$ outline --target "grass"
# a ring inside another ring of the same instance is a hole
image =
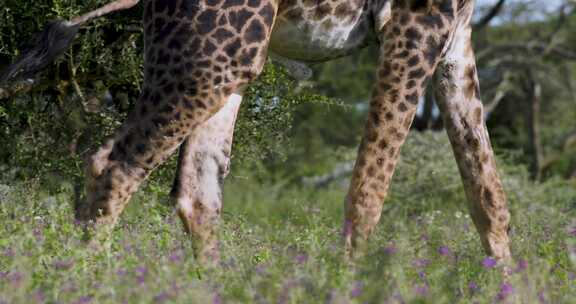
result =
[[[70,190],[65,183],[55,192],[33,182],[0,184],[0,303],[334,303],[465,303],[474,302],[571,303],[576,297],[576,186],[565,181],[553,180],[540,184],[530,182],[524,169],[513,165],[510,155],[499,160],[512,214],[512,248],[516,264],[509,282],[503,282],[499,270],[492,267],[480,248],[479,240],[466,211],[463,190],[445,135],[413,135],[405,148],[380,224],[372,239],[369,254],[353,269],[342,264],[340,234],[345,187],[339,184],[321,190],[256,182],[241,170],[233,172],[226,185],[225,207],[221,232],[222,266],[208,271],[198,266],[191,255],[191,248],[172,209],[165,204],[167,189],[151,183],[136,195],[114,233],[110,252],[94,254],[80,245],[80,229],[73,222]]]

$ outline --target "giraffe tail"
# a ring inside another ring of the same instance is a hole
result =
[[[4,83],[19,78],[26,78],[31,77],[36,73],[41,70],[66,51],[74,39],[79,29],[79,25],[74,25],[66,21],[53,21],[48,24],[42,32],[36,35],[33,39],[30,47],[24,50],[14,63],[6,68],[0,75],[0,83]]]
[[[48,23],[44,30],[40,33],[35,35],[31,42],[30,46],[22,52],[15,62],[2,71],[0,71],[0,84],[19,79],[32,77],[52,62],[59,56],[65,52],[71,44],[76,36],[81,25],[91,20],[113,12],[130,8],[137,4],[140,0],[117,0],[102,7],[81,16],[76,17],[70,21],[55,21]]]

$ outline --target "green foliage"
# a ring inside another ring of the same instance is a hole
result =
[[[478,55],[480,67],[484,69],[489,77],[482,78],[485,100],[490,100],[502,83],[507,82],[504,99],[488,121],[495,141],[500,147],[516,149],[529,146],[531,138],[526,130],[530,123],[527,116],[531,106],[530,88],[525,87],[530,78],[542,87],[540,118],[541,145],[544,151],[543,175],[547,178],[555,176],[569,177],[576,172],[576,160],[573,147],[568,147],[568,140],[576,134],[576,97],[573,86],[576,67],[574,60],[555,55],[550,50],[556,48],[573,54],[576,38],[573,29],[576,17],[573,13],[563,17],[551,16],[543,20],[532,22],[523,21],[519,16],[530,14],[530,5],[538,5],[538,3],[518,3],[509,7],[510,15],[504,17],[510,19],[501,26],[489,28],[476,39],[477,48],[481,49]],[[527,164],[532,156],[526,153],[521,161]],[[545,51],[538,51],[531,46],[545,46]],[[493,76],[498,74],[506,75],[505,79]]]
[[[82,28],[70,51],[42,74],[37,85],[30,93],[3,100],[0,104],[0,146],[0,166],[11,169],[22,179],[51,173],[66,178],[81,175],[81,161],[103,141],[120,123],[138,98],[142,79],[142,32],[140,24],[141,5],[133,9],[98,19]],[[330,163],[323,161],[341,153],[340,149],[358,145],[377,64],[378,46],[372,46],[355,55],[314,67],[316,75],[312,82],[300,84],[289,78],[281,69],[268,64],[263,75],[248,90],[239,118],[234,147],[235,162],[251,162],[255,165],[266,159],[265,168],[293,181],[304,175],[312,175],[319,170],[329,170]],[[526,95],[522,88],[526,72],[516,67],[528,65],[537,69],[535,76],[543,84],[542,141],[546,156],[543,172],[546,177],[570,177],[576,168],[574,148],[566,141],[576,132],[573,122],[576,118],[575,94],[572,89],[574,64],[544,56],[516,56],[522,53],[490,54],[491,47],[513,42],[521,44],[530,39],[540,40],[556,28],[556,18],[524,24],[515,23],[518,15],[527,15],[523,4],[511,4],[510,15],[502,15],[503,24],[475,33],[484,100],[489,102],[504,79],[495,76],[505,72],[510,74],[510,88],[501,104],[489,118],[490,127],[496,146],[516,149],[527,146],[525,111],[528,107]],[[10,62],[42,27],[49,20],[69,18],[105,4],[108,0],[53,0],[27,1],[5,0],[6,4],[0,8],[0,67]],[[575,16],[568,16],[565,27],[559,28],[556,38],[563,47],[573,45],[576,38],[570,28]],[[172,162],[156,175],[169,180]],[[528,163],[531,156],[527,154],[518,161]]]
[[[68,53],[39,76],[39,83],[30,94],[19,95],[2,102],[0,109],[0,145],[7,148],[0,150],[0,167],[10,168],[10,176],[24,179],[55,174],[64,180],[82,175],[82,160],[103,142],[104,138],[111,135],[138,98],[142,77],[142,34],[139,10],[130,11],[99,19],[82,28],[75,42]],[[235,141],[235,158],[245,161],[255,161],[278,158],[287,138],[293,119],[292,113],[297,105],[321,98],[306,91],[295,91],[297,83],[288,77],[281,69],[268,64],[260,78],[248,89],[239,118]],[[8,6],[2,8],[3,18],[0,22],[0,67],[2,62],[8,63],[19,51],[18,45],[27,40],[49,19],[68,18],[108,2],[103,1],[39,1],[33,5],[29,3],[10,2]],[[154,174],[164,182],[171,178],[173,161]]]
[[[12,303],[29,303],[33,297],[41,302],[146,303],[150,302],[191,303],[229,302],[234,303],[275,302],[290,303],[381,303],[386,301],[416,303],[499,302],[498,298],[505,296],[504,302],[534,303],[543,299],[551,303],[570,303],[576,296],[576,260],[570,260],[575,243],[576,189],[562,181],[554,179],[540,185],[529,182],[525,168],[512,165],[508,157],[499,159],[512,214],[512,245],[515,261],[509,282],[514,290],[506,296],[500,269],[482,266],[484,258],[477,235],[465,208],[465,197],[445,134],[414,134],[406,145],[381,222],[373,236],[368,255],[352,269],[343,263],[340,236],[345,188],[336,185],[324,190],[286,187],[277,182],[254,182],[249,169],[234,170],[226,186],[223,222],[220,233],[223,256],[222,265],[215,269],[202,269],[192,258],[190,245],[173,210],[157,202],[165,200],[165,193],[152,191],[140,192],[133,200],[113,235],[110,251],[98,253],[85,249],[80,242],[81,230],[72,222],[71,189],[65,187],[52,194],[36,183],[0,185],[0,253],[0,301]]]
[[[125,31],[122,26],[139,23],[137,12],[115,15],[113,19],[101,19],[82,30],[70,51],[42,74],[37,85],[31,93],[4,100],[0,108],[0,144],[5,148],[0,151],[0,166],[9,167],[15,177],[27,178],[51,174],[67,179],[81,174],[81,159],[116,128],[130,106],[119,102],[126,99],[134,100],[138,97],[142,62],[141,58],[140,31]],[[20,50],[18,46],[33,42],[31,37],[49,20],[68,18],[95,7],[103,5],[108,1],[43,1],[25,2],[8,0],[7,6],[2,6],[0,22],[0,63],[8,63]],[[110,104],[110,98],[117,103]]]
[[[259,161],[283,155],[286,151],[284,148],[288,140],[288,132],[292,126],[294,109],[306,102],[310,102],[323,97],[314,95],[308,92],[296,91],[297,82],[289,77],[281,68],[268,63],[265,67],[257,82],[251,84],[247,90],[235,130],[234,152],[241,161]]]

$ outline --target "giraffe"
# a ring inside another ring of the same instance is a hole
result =
[[[474,0],[147,0],[144,4],[145,59],[142,92],[135,108],[117,131],[88,161],[86,172],[86,198],[77,215],[86,223],[89,239],[101,241],[113,227],[132,195],[153,170],[180,147],[177,172],[171,194],[185,229],[191,235],[195,256],[200,262],[215,263],[219,258],[217,229],[222,208],[222,183],[228,173],[235,120],[241,103],[243,89],[260,74],[269,53],[297,62],[322,62],[350,54],[371,43],[378,43],[379,53],[375,82],[363,136],[346,198],[343,233],[345,255],[352,259],[361,256],[378,222],[400,151],[412,123],[419,100],[429,80],[435,82],[436,96],[464,185],[470,213],[486,253],[503,263],[510,259],[508,230],[510,215],[484,119],[471,36],[470,20],[474,9]],[[62,50],[80,26],[91,19],[136,5],[139,0],[118,0],[98,10],[68,21],[56,23],[48,31],[59,31],[62,35],[44,35],[50,39],[42,49],[25,55],[4,73],[4,80],[39,69],[41,65],[29,58],[51,59],[57,53],[50,48]]]

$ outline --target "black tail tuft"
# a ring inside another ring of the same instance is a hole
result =
[[[79,29],[79,25],[71,25],[66,21],[55,21],[48,24],[44,30],[35,36],[29,48],[25,50],[15,62],[0,73],[0,83],[4,83],[19,78],[29,78],[49,64],[60,55],[65,52],[74,39]]]

